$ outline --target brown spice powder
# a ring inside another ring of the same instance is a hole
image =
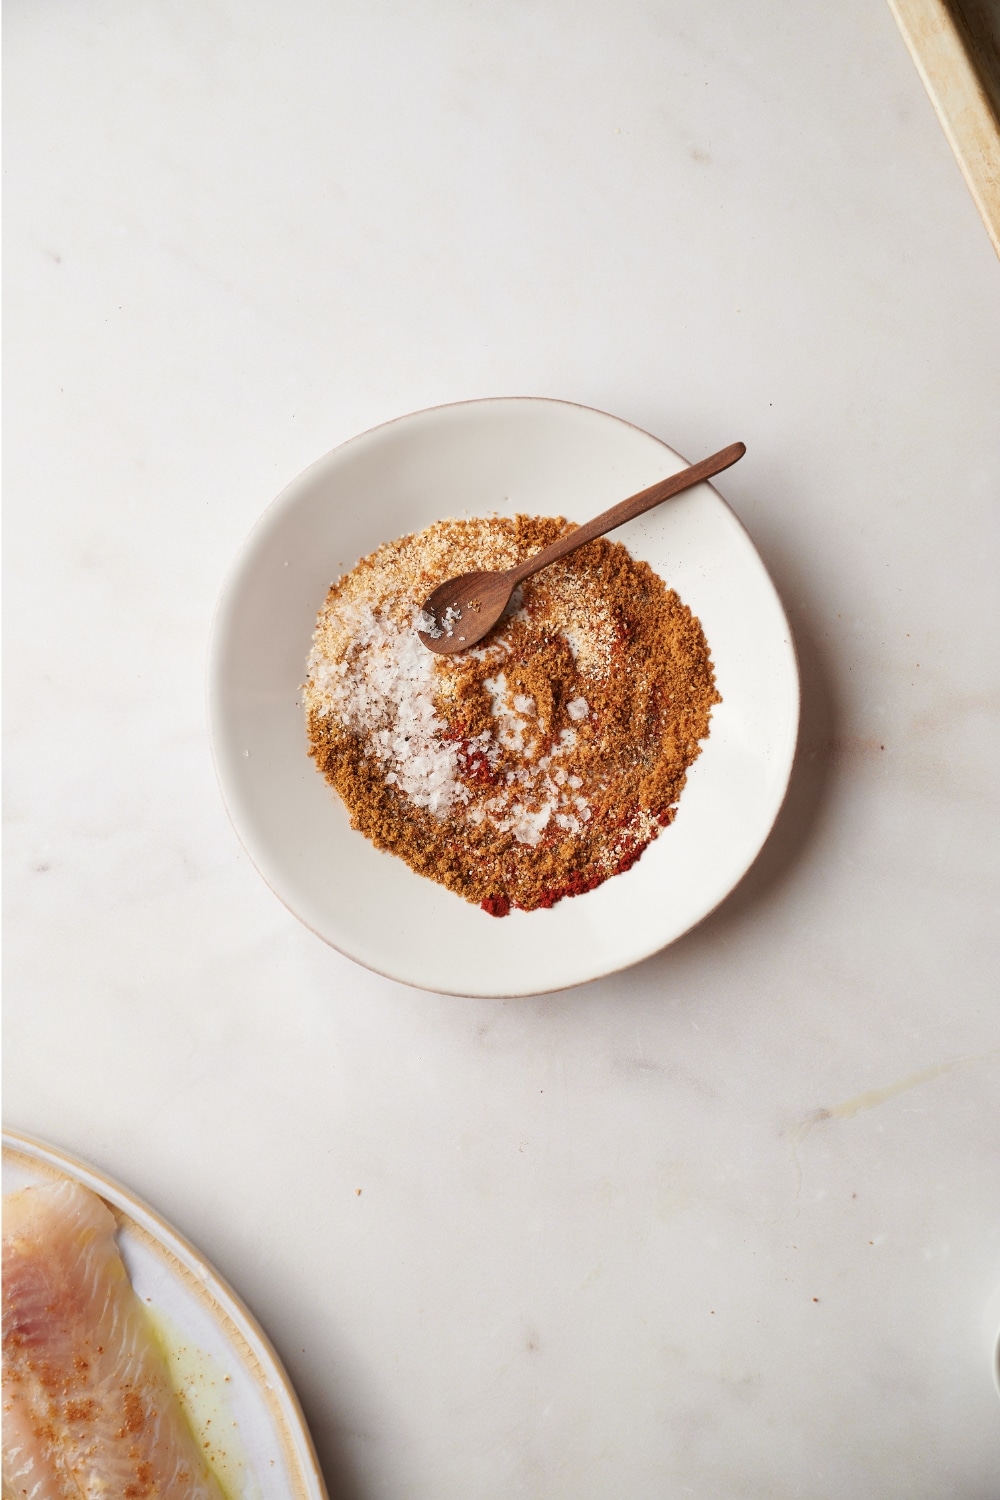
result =
[[[378,549],[332,586],[318,620],[305,691],[310,755],[347,806],[353,826],[414,868],[499,917],[515,907],[530,911],[589,890],[630,867],[674,816],[687,772],[709,732],[710,708],[719,702],[710,657],[699,621],[646,563],[633,559],[623,546],[600,538],[526,582],[516,607],[481,646],[448,658],[431,654],[415,637],[421,603],[440,581],[464,571],[511,566],[571,528],[563,519],[522,517],[447,521]]]

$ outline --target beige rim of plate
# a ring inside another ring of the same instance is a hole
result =
[[[216,1415],[223,1414],[232,1436],[227,1438],[226,1461],[214,1465],[225,1488],[240,1500],[327,1500],[327,1493],[298,1399],[266,1335],[242,1302],[204,1258],[153,1209],[101,1172],[61,1150],[14,1131],[3,1132],[3,1192],[62,1178],[74,1179],[101,1197],[116,1215],[118,1244],[132,1281],[165,1344],[178,1388],[183,1390],[185,1373],[198,1385],[201,1402],[208,1401]],[[200,1434],[198,1409],[185,1400],[196,1433]]]

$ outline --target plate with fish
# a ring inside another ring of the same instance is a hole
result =
[[[420,644],[421,605],[445,579],[510,569],[625,498],[681,473],[686,460],[659,439],[612,415],[567,402],[517,397],[473,401],[412,413],[355,437],[313,464],[278,496],[249,537],[223,590],[213,627],[208,708],[216,769],[229,815],[254,865],[286,906],[323,940],[378,973],[427,990],[471,996],[518,996],[562,989],[622,970],[679,938],[723,901],[757,858],[784,800],[797,742],[799,673],[789,625],[773,584],[743,525],[713,485],[704,480],[525,581],[495,632],[474,648],[443,657]]]
[[[103,1494],[137,1500],[327,1500],[325,1487],[296,1395],[264,1333],[241,1302],[192,1246],[150,1208],[102,1173],[57,1149],[13,1132],[3,1132],[3,1496],[22,1497]]]

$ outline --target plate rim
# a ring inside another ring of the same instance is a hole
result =
[[[196,1282],[236,1328],[274,1386],[273,1394],[282,1396],[289,1413],[282,1413],[280,1401],[267,1403],[281,1414],[290,1430],[281,1434],[288,1456],[294,1456],[301,1494],[314,1500],[330,1500],[312,1437],[293,1385],[270,1339],[246,1304],[201,1252],[150,1204],[114,1178],[68,1150],[6,1125],[0,1134],[1,1150],[34,1159],[81,1183],[109,1203],[183,1265]],[[288,1414],[295,1420],[287,1423]]]
[[[724,891],[699,917],[674,936],[643,953],[602,969],[599,973],[540,988],[468,989],[449,988],[383,969],[375,962],[348,951],[296,910],[259,863],[235,817],[220,766],[217,736],[219,661],[224,616],[254,540],[264,531],[274,514],[288,505],[290,494],[333,457],[391,427],[442,412],[482,406],[550,406],[574,409],[633,430],[685,464],[689,461],[662,438],[626,418],[583,403],[550,396],[508,395],[478,397],[438,403],[391,417],[349,437],[317,457],[285,483],[251,525],[228,568],[217,597],[210,628],[205,702],[212,762],[223,806],[240,846],[258,875],[287,911],[321,942],[368,972],[429,994],[478,999],[526,999],[568,991],[624,972],[668,949],[707,920],[739,887],[766,847],[787,798],[800,743],[802,695],[800,661],[795,639],[782,599],[746,525],[709,479],[704,482],[748,545],[785,630],[786,665],[789,669],[789,724],[782,779],[768,825],[753,853]]]

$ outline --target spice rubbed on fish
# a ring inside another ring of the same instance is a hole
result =
[[[552,906],[565,897],[584,893],[630,868],[674,817],[687,772],[709,733],[711,709],[720,699],[702,626],[676,593],[622,545],[599,538],[525,581],[505,618],[479,645],[449,657],[432,653],[419,641],[423,602],[438,583],[464,572],[510,568],[569,529],[563,519],[520,516],[437,522],[426,531],[383,545],[333,585],[318,618],[304,692],[310,756],[346,804],[353,825],[376,845],[495,916]],[[461,622],[449,618],[438,629],[455,630]]]
[[[79,1184],[69,1180],[24,1189],[3,1199],[3,1500],[226,1500],[224,1491],[206,1463],[172,1386],[165,1360],[115,1244],[115,1219],[101,1199]]]

